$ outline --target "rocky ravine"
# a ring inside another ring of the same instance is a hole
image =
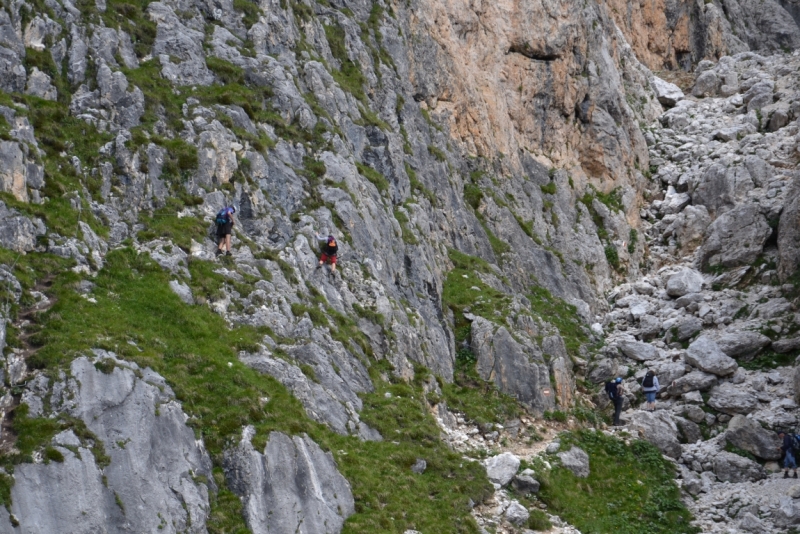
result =
[[[81,299],[101,298],[91,281],[116,249],[129,246],[170,272],[170,286],[188,306],[207,306],[231,324],[269,329],[257,345],[239,353],[242,364],[274,378],[301,403],[307,417],[340,435],[376,441],[388,438],[360,419],[364,397],[390,376],[369,374],[371,366],[387,361],[395,380],[412,380],[422,365],[446,383],[453,381],[457,355],[473,354],[479,376],[515,397],[534,414],[588,402],[589,389],[576,390],[576,376],[597,384],[614,375],[640,377],[646,365],[656,368],[666,389],[655,414],[631,411],[628,426],[680,462],[682,482],[705,529],[747,521],[761,530],[798,524],[793,501],[754,486],[765,475],[761,465],[724,450],[726,442],[767,461],[771,438],[762,429],[796,425],[792,369],[746,370],[739,367],[769,351],[782,364],[798,350],[794,276],[798,262],[798,58],[787,54],[763,57],[743,50],[792,48],[800,34],[778,2],[714,2],[639,10],[622,2],[493,2],[222,2],[56,2],[4,2],[0,15],[0,134],[1,244],[19,254],[52,255],[71,261]],[[59,433],[13,470],[10,504],[0,511],[2,531],[100,530],[205,532],[218,482],[241,498],[247,526],[254,532],[338,532],[357,506],[333,456],[307,436],[270,432],[263,453],[252,445],[255,429],[245,424],[230,435],[224,456],[211,459],[163,377],[107,352],[80,353],[66,366],[29,365],[37,311],[52,304],[45,285],[29,286],[30,273],[10,258],[1,269],[11,332],[6,350],[2,401],[4,454],[14,453],[8,422],[25,405],[30,416],[71,421],[80,432]],[[215,261],[208,222],[220,205],[237,204],[239,219],[233,259],[212,268],[221,282],[211,291],[192,280],[191,263]],[[340,235],[341,275],[315,269],[314,233]],[[698,65],[690,98],[653,75],[638,59],[653,68]],[[73,499],[54,500],[44,513],[30,511],[65,487],[94,508],[91,513]],[[670,41],[644,50],[645,34],[666,28]],[[735,11],[763,14],[754,26],[738,27]],[[735,506],[749,494],[764,500],[758,509]],[[425,393],[442,393],[431,379]],[[503,515],[511,505],[497,493]]]

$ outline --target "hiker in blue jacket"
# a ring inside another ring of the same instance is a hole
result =
[[[218,247],[216,251],[216,255],[220,255],[227,249],[226,255],[231,257],[231,239],[232,229],[235,222],[233,215],[237,210],[231,205],[220,210],[216,215],[217,235],[219,242]]]
[[[782,440],[782,444],[780,448],[783,454],[784,478],[789,478],[788,470],[793,468],[793,478],[798,479],[797,470],[797,466],[795,456],[796,451],[794,444],[794,436],[780,431],[779,436]]]
[[[648,370],[642,381],[642,386],[646,399],[646,405],[645,409],[651,411],[655,411],[656,395],[659,390],[659,385],[658,378],[652,370]]]

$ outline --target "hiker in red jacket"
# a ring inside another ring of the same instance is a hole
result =
[[[319,261],[318,268],[329,262],[331,263],[331,272],[335,272],[336,270],[338,246],[334,237],[330,235],[326,237],[322,237],[317,234],[316,236],[317,240],[324,243],[321,247],[322,251]]]

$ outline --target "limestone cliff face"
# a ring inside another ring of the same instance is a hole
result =
[[[800,43],[800,32],[797,26],[797,3],[790,1],[767,0],[763,2],[744,0],[717,0],[710,2],[654,0],[635,2],[620,0],[608,0],[603,3],[634,50],[638,59],[653,70],[672,69],[691,70],[695,64],[704,59],[716,60],[725,55],[730,55],[749,50],[762,50],[767,51],[796,49]]]
[[[259,3],[191,0],[78,2],[49,0],[45,3],[4,2],[0,14],[0,189],[6,196],[0,210],[0,245],[9,250],[69,258],[79,276],[96,276],[114,247],[130,247],[151,258],[173,278],[171,286],[187,305],[206,306],[230,323],[269,331],[261,344],[238,355],[250,367],[279,381],[302,405],[309,418],[339,434],[377,441],[386,437],[360,419],[363,396],[375,390],[374,378],[408,380],[423,365],[445,383],[453,381],[458,354],[474,357],[476,372],[534,412],[568,407],[575,397],[574,369],[583,369],[602,328],[588,328],[607,307],[605,292],[648,267],[640,217],[644,199],[661,194],[661,184],[653,179],[645,129],[663,113],[650,69],[689,68],[701,60],[752,48],[800,46],[800,32],[786,9],[772,0],[672,1],[465,0],[393,2],[378,0],[263,0]],[[352,508],[336,466],[310,439],[274,434],[263,454],[254,449],[247,433],[229,437],[227,482],[246,503],[250,528],[273,531],[265,509],[287,496],[266,481],[274,459],[306,454],[296,469],[327,474],[342,503],[320,503],[330,491],[288,500],[336,530]],[[63,436],[51,444],[68,460],[64,466],[43,463],[39,455],[19,469],[10,515],[0,514],[0,528],[17,522],[36,532],[65,520],[77,532],[81,512],[60,504],[36,519],[31,510],[48,479],[84,481],[76,491],[102,501],[104,511],[91,518],[93,528],[112,531],[123,520],[118,509],[140,497],[113,477],[73,452],[89,444]],[[194,443],[168,387],[147,386],[131,369],[112,372],[167,402],[192,461],[174,461],[176,474],[157,489],[178,494],[159,511],[176,530],[206,528],[209,488],[186,473],[210,471],[201,441]],[[8,385],[0,390],[2,413],[51,395],[41,381],[46,373],[26,366],[29,351],[13,338],[3,366]],[[232,204],[238,208],[232,261],[217,266],[212,219],[219,207]],[[48,298],[19,284],[12,263],[0,269],[8,288],[9,317],[22,332],[30,325],[13,310]],[[340,248],[339,276],[317,268],[316,233],[337,235]],[[205,295],[192,295],[190,263],[201,262],[226,282]],[[108,472],[123,473],[126,455],[147,450],[144,441],[139,449],[113,449]],[[99,426],[110,408],[84,420],[110,450],[115,439]],[[722,91],[724,72],[717,68],[696,91]],[[136,531],[157,528],[153,514],[137,518]],[[81,359],[85,376],[102,375]],[[121,435],[144,439],[128,424]],[[371,373],[376,361],[391,371]]]

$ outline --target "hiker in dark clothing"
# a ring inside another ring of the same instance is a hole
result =
[[[233,216],[236,210],[233,206],[229,206],[222,209],[216,214],[217,236],[219,240],[218,247],[215,254],[220,255],[227,249],[226,255],[231,256],[231,239],[232,229],[235,222]]]
[[[794,440],[792,435],[780,431],[779,436],[782,440],[782,444],[780,448],[783,454],[784,478],[789,478],[788,470],[793,468],[793,478],[798,478],[797,471],[797,466],[795,456],[796,451],[794,445]]]
[[[322,252],[319,261],[318,268],[329,262],[331,263],[331,272],[335,272],[336,270],[338,247],[335,238],[331,235],[326,237],[322,237],[317,234],[316,236],[317,240],[324,243],[321,248]]]
[[[613,426],[620,426],[620,416],[624,401],[624,395],[621,377],[617,377],[614,381],[607,382],[605,388],[607,394],[614,404],[615,412],[614,410]]]

